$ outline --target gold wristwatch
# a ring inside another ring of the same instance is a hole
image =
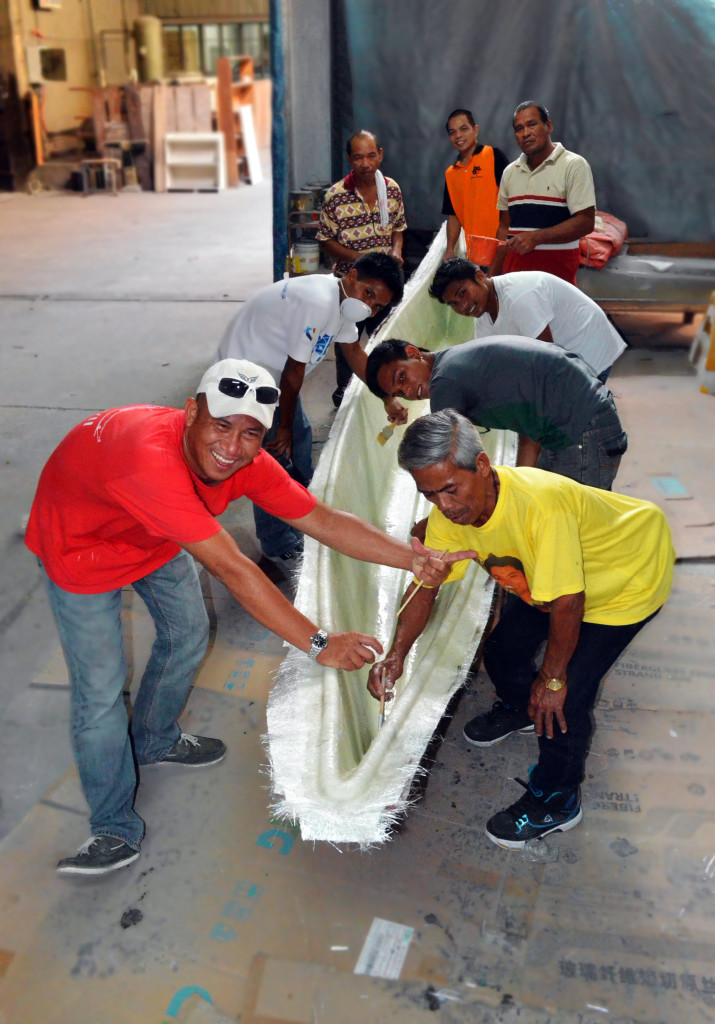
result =
[[[555,677],[553,677],[546,680],[545,683],[545,687],[553,691],[559,691],[566,686],[566,681]]]

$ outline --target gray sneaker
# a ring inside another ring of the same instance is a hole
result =
[[[226,755],[227,751],[226,745],[219,739],[188,734],[182,732],[180,737],[166,755],[159,761],[154,763],[161,765],[168,764],[176,764],[188,767],[198,768],[212,765],[221,762]]]
[[[76,856],[63,859],[58,862],[56,870],[58,874],[67,875],[101,875],[127,866],[135,861],[139,856],[139,851],[134,850],[126,843],[112,836],[102,835],[90,837],[78,850]]]

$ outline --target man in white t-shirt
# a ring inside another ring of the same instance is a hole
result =
[[[359,258],[342,278],[317,274],[280,280],[263,289],[250,299],[228,325],[213,361],[229,358],[246,359],[267,369],[279,384],[281,395],[272,426],[265,436],[264,446],[304,487],[309,484],[313,474],[311,426],[303,411],[299,395],[305,376],[314,370],[326,356],[333,342],[339,343],[353,371],[364,381],[366,356],[359,342],[356,323],[401,300],[404,282],[399,262],[387,253],[369,253]],[[287,567],[295,566],[303,545],[301,536],[284,522],[253,506],[258,539],[265,557]],[[398,400],[387,399],[384,406],[390,421],[406,422],[407,412]]]
[[[549,273],[541,271],[523,271],[490,278],[468,260],[455,258],[444,263],[437,272],[430,290],[431,295],[461,315],[474,317],[475,339],[503,335],[516,335],[551,342],[568,351],[577,353],[590,367],[604,384],[614,362],[627,346],[597,304],[573,285]]]

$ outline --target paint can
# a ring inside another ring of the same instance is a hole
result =
[[[319,243],[314,240],[303,239],[295,242],[293,246],[292,257],[292,262],[293,274],[298,275],[309,274],[318,272],[319,268],[320,254]]]
[[[313,193],[305,188],[300,190],[295,190],[290,192],[290,211],[295,212],[311,211],[314,207],[313,204],[314,202]]]
[[[330,182],[316,181],[310,181],[304,185],[304,189],[311,192],[313,199],[313,209],[319,210],[322,206],[326,191],[330,186]]]

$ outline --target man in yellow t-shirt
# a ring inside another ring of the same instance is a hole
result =
[[[537,732],[540,756],[530,775],[525,794],[514,804],[490,818],[485,829],[490,840],[505,848],[521,848],[528,840],[574,827],[581,821],[580,790],[591,732],[591,714],[601,680],[641,628],[658,613],[670,591],[675,554],[664,513],[651,503],[577,483],[568,478],[533,468],[492,467],[471,422],[450,408],[418,419],[407,429],[399,450],[399,465],[411,472],[419,491],[435,505],[428,518],[426,545],[445,551],[472,550],[477,561],[509,592],[500,620],[484,645],[484,664],[499,698],[491,710],[465,725],[465,738],[475,746],[493,746],[514,732]],[[371,670],[368,689],[378,700],[401,676],[407,654],[428,621],[438,589],[421,588],[400,617],[392,645],[384,661]],[[445,583],[463,579],[469,562],[455,562]],[[539,672],[534,676],[533,660],[543,641],[547,642]]]

